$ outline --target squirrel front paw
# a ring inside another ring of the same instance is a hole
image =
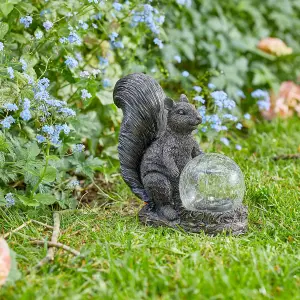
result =
[[[173,209],[171,205],[167,205],[160,207],[160,209],[159,210],[162,215],[169,221],[173,221],[177,219],[178,217],[178,215],[175,209]]]

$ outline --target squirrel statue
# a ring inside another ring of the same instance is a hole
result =
[[[116,83],[113,94],[114,102],[123,112],[123,119],[120,130],[118,149],[122,176],[124,180],[131,189],[133,193],[145,202],[151,218],[151,214],[157,219],[167,222],[178,222],[181,203],[179,192],[179,176],[186,164],[193,158],[203,153],[197,143],[192,136],[192,133],[202,121],[198,112],[194,106],[188,103],[188,98],[184,95],[180,96],[179,102],[175,102],[166,96],[160,85],[151,77],[142,73],[136,73],[125,76]]]

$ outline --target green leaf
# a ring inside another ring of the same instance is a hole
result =
[[[43,178],[43,182],[52,182],[56,179],[56,175],[57,171],[56,168],[52,167],[53,166],[48,166],[45,173]],[[43,170],[41,170],[40,175],[41,176],[42,176]]]
[[[0,22],[0,39],[3,39],[4,37],[7,33],[9,29],[9,25],[8,24],[4,22]]]
[[[33,159],[37,157],[40,152],[40,149],[37,143],[35,142],[33,142],[29,145],[28,150],[28,157],[29,159]]]
[[[28,197],[21,195],[17,195],[18,198],[24,205],[29,206],[39,206],[39,204],[36,199],[31,199]]]
[[[58,200],[51,194],[38,194],[34,196],[34,200],[38,201],[40,204],[49,205],[53,204]]]
[[[27,40],[23,35],[15,33],[10,33],[10,35],[12,38],[14,40],[22,44],[28,43],[27,42]]]
[[[9,13],[13,10],[14,6],[13,4],[9,3],[3,3],[5,4],[0,4],[0,8],[4,16],[7,17]]]
[[[33,4],[23,2],[23,4],[22,2],[19,6],[26,11],[26,12],[31,14],[33,11],[38,11],[38,9],[32,5]]]
[[[55,155],[50,155],[46,157],[50,160],[52,160],[57,161],[61,159],[57,156]]]
[[[3,168],[5,163],[5,156],[3,152],[0,152],[0,168]]]
[[[103,105],[105,105],[112,104],[113,102],[113,95],[111,91],[103,90],[97,93],[96,94],[97,97]]]
[[[4,193],[0,188],[0,206],[5,206],[6,205],[6,201],[4,197]]]

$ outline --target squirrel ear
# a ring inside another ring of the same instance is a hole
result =
[[[174,107],[174,102],[171,98],[167,97],[164,99],[164,104],[166,109],[168,110],[172,109],[173,105]]]
[[[187,102],[188,103],[189,102],[187,96],[183,94],[181,94],[180,98],[180,102]]]

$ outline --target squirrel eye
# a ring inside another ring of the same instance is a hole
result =
[[[178,110],[178,114],[183,115],[185,114],[184,110]]]

